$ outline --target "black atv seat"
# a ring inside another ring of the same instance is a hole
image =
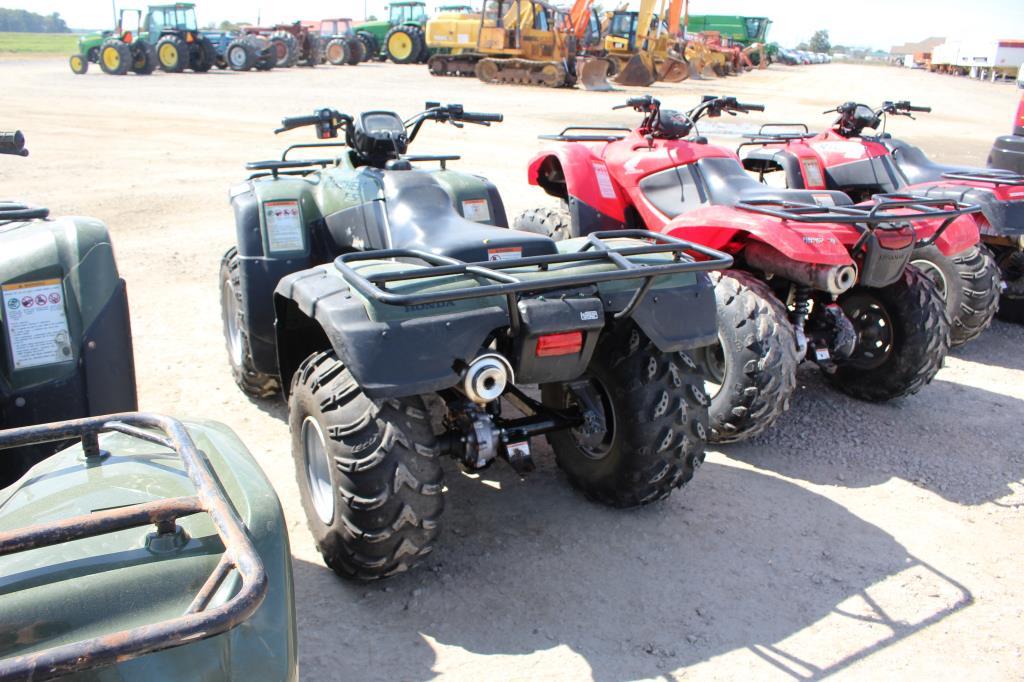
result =
[[[831,190],[805,190],[770,187],[753,179],[736,159],[728,158],[706,158],[698,161],[697,166],[709,196],[710,203],[717,205],[734,206],[738,203],[756,200],[784,201],[811,204],[849,205],[853,203],[849,196],[843,192]]]
[[[938,181],[942,179],[943,174],[954,172],[969,172],[976,169],[964,166],[957,166],[938,164],[929,159],[920,148],[902,141],[888,138],[884,142],[897,166],[906,178],[909,184]]]
[[[457,212],[448,193],[437,181],[431,172],[416,170],[383,174],[383,183],[387,211],[390,249],[413,249],[455,258],[468,262],[476,262],[508,258],[555,254],[557,249],[553,240],[544,236],[521,231],[489,226],[467,220]]]

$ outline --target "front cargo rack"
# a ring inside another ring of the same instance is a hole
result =
[[[599,282],[636,279],[646,280],[619,316],[627,317],[652,285],[655,277],[694,272],[703,272],[731,267],[733,259],[726,253],[667,235],[639,229],[592,232],[578,251],[497,261],[469,263],[453,258],[411,249],[392,249],[350,253],[339,256],[334,262],[346,281],[366,297],[384,304],[402,306],[430,304],[500,295],[508,296],[510,315],[516,315],[515,295],[524,292],[535,292],[592,285]],[[426,293],[402,294],[387,291],[386,286],[393,282],[454,275],[476,276],[495,283]],[[503,271],[531,267],[543,271],[554,265],[600,261],[613,263],[616,269],[598,273],[559,275],[541,280],[522,279]],[[399,259],[425,261],[430,267],[364,276],[350,266],[357,261]],[[670,252],[674,259],[666,264],[652,265],[633,263],[628,257]],[[612,247],[603,240],[629,238],[645,241],[641,245]],[[706,260],[696,260],[690,252],[698,254]]]
[[[146,413],[124,413],[0,431],[0,450],[12,447],[79,438],[87,462],[100,462],[109,454],[101,449],[98,439],[100,433],[117,432],[173,450],[181,459],[186,473],[196,489],[196,495],[171,498],[95,512],[53,522],[0,532],[0,556],[16,553],[153,524],[157,534],[175,533],[178,518],[204,513],[209,516],[224,547],[224,554],[183,615],[159,622],[0,660],[0,679],[43,679],[81,672],[222,634],[248,619],[262,603],[269,587],[264,566],[243,525],[217,478],[181,422],[165,416]],[[221,605],[206,608],[232,570],[242,578],[238,592]]]
[[[1024,185],[1024,174],[1019,174],[1012,171],[993,169],[987,170],[979,169],[977,170],[951,171],[942,174],[942,179],[962,180],[980,182],[998,185]]]
[[[839,224],[852,225],[863,234],[853,248],[855,252],[875,229],[888,230],[900,230],[912,225],[916,221],[928,219],[943,219],[942,223],[932,236],[918,241],[916,247],[932,245],[953,221],[960,216],[981,212],[981,206],[964,204],[951,199],[933,198],[904,193],[886,193],[873,195],[873,206],[853,205],[822,205],[772,199],[740,201],[735,204],[736,208],[794,222],[817,224]]]
[[[551,141],[574,142],[613,142],[623,139],[632,129],[622,126],[568,126],[559,133],[538,135],[538,139]],[[570,131],[587,131],[582,133],[576,133]]]

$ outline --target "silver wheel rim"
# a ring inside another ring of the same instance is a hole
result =
[[[928,260],[914,260],[910,263],[918,268],[926,277],[934,283],[942,298],[946,301],[948,288],[948,283],[944,274],[936,264]]]
[[[228,58],[232,66],[239,67],[243,66],[246,61],[246,54],[244,49],[240,47],[234,47],[229,53]]]
[[[616,427],[616,414],[614,405],[608,392],[603,383],[595,378],[591,378],[590,382],[601,403],[604,412],[605,428],[602,432],[587,433],[579,428],[572,430],[573,437],[582,454],[589,459],[597,461],[605,458],[611,451],[615,441]],[[578,400],[570,389],[566,395],[566,407],[580,407]]]
[[[228,346],[229,354],[233,364],[237,367],[241,367],[243,357],[241,333],[238,320],[239,314],[237,298],[231,284],[227,282],[223,288],[222,299],[227,330]]]
[[[301,441],[304,459],[304,468],[314,510],[321,522],[328,526],[332,523],[334,515],[334,507],[333,486],[330,475],[330,463],[323,434],[318,422],[311,416],[307,416],[303,422],[301,430]]]

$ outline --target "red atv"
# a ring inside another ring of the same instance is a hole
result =
[[[990,323],[998,307],[1001,315],[1024,322],[1024,254],[1020,253],[1024,237],[1024,176],[1005,171],[942,165],[930,161],[920,148],[893,138],[884,132],[886,116],[908,116],[931,109],[906,102],[886,102],[876,109],[850,101],[826,112],[839,114],[831,128],[821,133],[809,133],[805,125],[798,131],[780,130],[772,123],[739,147],[754,147],[744,153],[743,163],[746,168],[764,175],[781,169],[787,187],[812,189],[825,188],[841,190],[858,200],[880,192],[910,192],[917,195],[961,201],[979,205],[982,212],[976,216],[984,243],[958,254],[941,253],[934,246],[916,250],[911,260],[939,286],[952,321],[952,345],[959,345],[979,335]],[[1008,285],[1000,302],[999,262]],[[876,137],[863,134],[868,129],[881,131]]]
[[[526,212],[515,221],[518,228],[565,238],[616,228],[640,228],[667,233],[726,251],[735,256],[736,268],[722,272],[715,288],[719,309],[719,343],[705,350],[702,357],[709,385],[712,437],[719,442],[734,441],[762,432],[785,410],[795,383],[796,366],[806,357],[819,364],[836,387],[860,399],[882,401],[916,392],[936,374],[949,347],[949,321],[936,286],[908,261],[914,249],[936,244],[943,252],[957,253],[978,242],[977,226],[968,213],[978,210],[947,199],[928,199],[906,195],[881,195],[866,204],[856,205],[840,191],[775,189],[759,183],[744,170],[734,151],[709,145],[694,128],[700,117],[764,109],[729,98],[708,97],[687,114],[661,109],[658,100],[644,95],[626,103],[645,115],[638,129],[575,127],[545,138],[563,143],[536,156],[529,166],[529,182],[567,203],[568,210],[539,209]]]

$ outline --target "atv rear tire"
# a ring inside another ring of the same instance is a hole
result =
[[[618,330],[605,330],[596,348],[587,371],[580,380],[603,409],[604,430],[600,428],[600,421],[588,432],[584,428],[552,432],[546,436],[555,453],[558,465],[564,470],[570,482],[590,499],[615,507],[634,507],[663,499],[690,480],[696,468],[703,462],[708,420],[707,408],[709,401],[695,364],[686,354],[664,354],[634,325],[622,325]],[[578,389],[568,384],[546,384],[541,386],[543,404],[560,409],[577,407],[582,403]]]
[[[176,35],[168,35],[161,38],[156,45],[156,52],[160,68],[166,72],[173,73],[182,73],[189,64],[190,58],[189,46],[183,39]]]
[[[69,59],[69,64],[73,73],[80,76],[88,72],[89,62],[86,56],[82,55],[72,55]]]
[[[720,443],[736,442],[759,434],[772,425],[789,407],[790,398],[796,386],[796,374],[799,363],[795,333],[785,308],[766,284],[749,273],[735,270],[710,273],[716,294],[719,343],[692,353],[705,374],[705,387],[711,398],[709,412],[710,430],[709,441]]]
[[[275,66],[279,68],[289,68],[295,66],[299,59],[299,45],[297,40],[293,34],[283,31],[276,31],[271,34],[271,44],[275,51]]]
[[[157,61],[156,52],[152,45],[147,42],[139,40],[132,44],[132,54],[133,60],[131,70],[139,75],[150,75],[157,68]]]
[[[330,352],[319,352],[302,361],[292,380],[289,407],[289,421],[296,474],[308,525],[327,566],[345,578],[377,579],[409,569],[432,550],[443,508],[443,472],[427,409],[421,397],[371,401],[362,391],[346,367]]]
[[[1024,324],[1024,251],[1007,249],[999,254],[998,260],[1005,288],[1000,298],[997,314],[1000,320],[1013,323]]]
[[[220,272],[221,308],[223,329],[232,375],[239,388],[248,396],[259,399],[271,397],[278,393],[280,386],[278,377],[258,371],[254,365],[248,338],[249,335],[243,305],[237,249],[233,247],[227,251],[222,259]]]
[[[932,380],[942,365],[950,345],[950,324],[944,301],[932,281],[914,266],[908,265],[897,282],[884,288],[855,287],[839,297],[838,302],[859,336],[853,354],[841,363],[835,373],[825,375],[836,388],[854,397],[867,401],[880,402],[916,393]]]
[[[935,245],[915,249],[910,262],[924,273],[936,286],[946,303],[946,310],[951,322],[951,346],[959,346],[975,338],[990,326],[999,303],[1000,283],[999,271],[987,248],[974,246],[952,257],[945,256]]]
[[[572,223],[570,214],[565,209],[545,208],[537,208],[524,211],[517,216],[513,222],[514,229],[530,232],[547,236],[556,241],[566,240],[572,237]]]
[[[230,42],[224,52],[224,60],[227,67],[234,71],[248,71],[253,68],[257,60],[257,56],[255,48],[244,38],[237,38]]]
[[[103,42],[100,48],[99,57],[99,63],[102,70],[109,75],[125,75],[131,66],[133,61],[130,46],[119,39],[115,38],[110,38]]]
[[[390,29],[384,39],[384,47],[387,57],[396,64],[404,64],[417,63],[424,50],[423,32],[417,27],[406,25],[399,25]]]
[[[350,63],[351,55],[351,50],[348,41],[344,38],[334,38],[327,42],[324,50],[324,54],[328,62],[333,65],[338,66],[344,65]]]

